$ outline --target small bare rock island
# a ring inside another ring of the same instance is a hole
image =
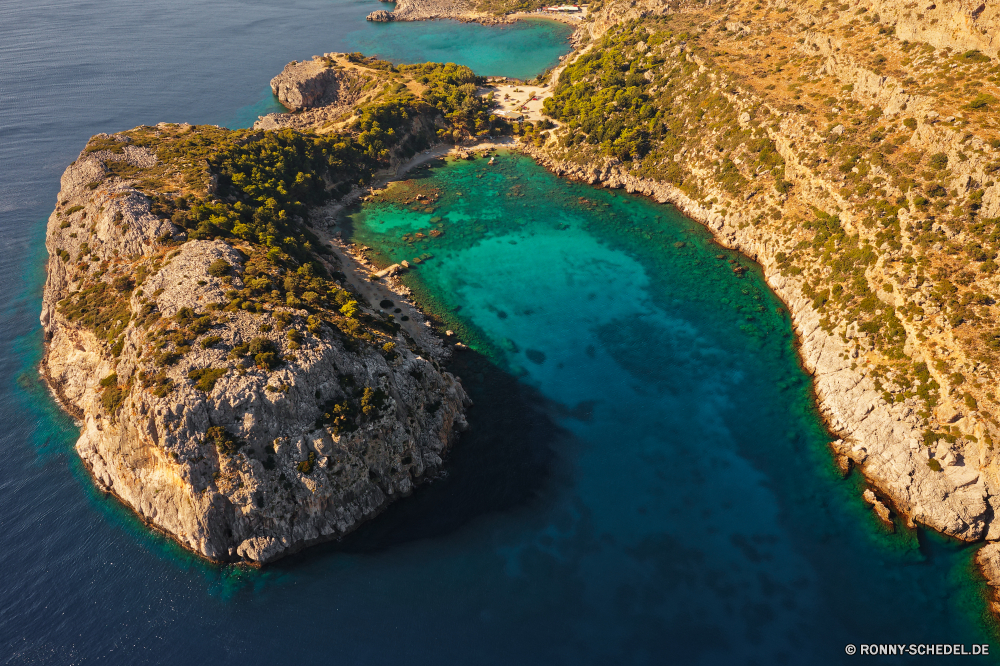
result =
[[[309,220],[312,207],[351,197],[380,170],[436,140],[437,127],[447,127],[442,110],[401,89],[388,98],[372,99],[339,129],[320,134],[289,129],[232,131],[216,127],[167,124],[94,137],[63,175],[57,205],[47,226],[48,263],[42,315],[46,352],[40,369],[66,410],[77,418],[83,431],[75,447],[99,485],[187,548],[215,561],[265,563],[309,545],[342,536],[435,474],[465,422],[464,409],[470,403],[458,380],[438,365],[442,350],[429,333],[368,303],[347,277],[358,269],[346,254],[334,252]],[[452,66],[445,86],[462,86],[472,72]],[[436,65],[418,71],[434,88]],[[320,74],[336,84],[334,60]],[[355,65],[349,77],[378,75]],[[378,120],[391,136],[372,127]]]

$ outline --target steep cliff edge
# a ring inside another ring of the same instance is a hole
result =
[[[272,92],[292,114],[269,114],[259,119],[254,125],[255,129],[267,130],[285,128],[317,130],[328,130],[338,122],[350,117],[357,106],[379,95],[380,90],[376,84],[380,77],[378,73],[350,61],[343,54],[329,53],[306,61],[289,63],[270,83]]]
[[[1000,4],[986,0],[936,0],[919,3],[888,0],[870,0],[861,4],[877,17],[880,24],[893,27],[896,37],[903,40],[925,42],[937,48],[949,48],[962,51],[977,50],[995,57],[1000,55]]]
[[[365,60],[308,73],[334,73],[309,89],[279,82],[283,96],[297,95],[298,103],[336,106],[343,98],[328,92],[348,77],[404,82],[380,86],[356,102],[339,125],[265,131],[169,124],[95,136],[63,176],[57,206],[49,220],[46,241],[49,257],[41,318],[47,349],[40,369],[64,407],[83,424],[76,448],[100,487],[118,496],[148,522],[197,553],[217,561],[268,562],[313,543],[342,536],[439,471],[443,457],[464,427],[468,398],[456,378],[439,368],[440,345],[415,318],[398,323],[381,303],[367,303],[354,278],[369,275],[344,252],[334,252],[309,220],[322,206],[350,199],[378,174],[434,143],[463,136],[485,120],[485,108],[474,95],[478,78],[467,68],[437,65],[413,66],[405,76],[388,63]],[[405,84],[419,75],[418,96]]]
[[[265,563],[312,543],[343,535],[434,474],[464,423],[465,395],[459,383],[429,359],[411,351],[412,343],[391,321],[330,280],[302,273],[311,307],[266,303],[259,309],[233,300],[232,291],[271,289],[283,272],[262,266],[260,254],[251,244],[218,240],[184,240],[183,230],[153,213],[151,199],[122,180],[105,174],[110,155],[99,151],[81,156],[63,175],[58,208],[50,218],[46,242],[50,255],[42,316],[47,350],[42,369],[65,405],[84,423],[76,448],[101,487],[117,495],[148,521],[196,552],[215,560]],[[124,155],[133,167],[156,160],[152,153],[138,148]],[[320,299],[335,303],[345,302],[347,316],[322,305]],[[324,261],[308,270],[337,269]]]
[[[997,550],[1000,471],[994,445],[1000,435],[1000,329],[998,263],[1000,216],[1000,131],[995,112],[1000,106],[1000,71],[993,42],[996,17],[986,5],[926,4],[952,18],[929,18],[907,5],[907,18],[894,19],[889,3],[681,3],[638,0],[595,5],[586,25],[590,44],[568,60],[543,108],[554,123],[526,124],[521,132],[524,149],[560,175],[646,194],[670,202],[712,229],[719,241],[759,261],[772,288],[789,305],[805,365],[814,376],[819,406],[837,439],[830,445],[843,466],[856,465],[910,526],[916,522],[961,539],[989,541],[979,555],[992,584],[1000,585]]]
[[[399,0],[392,11],[376,10],[367,15],[367,20],[377,22],[434,20],[449,19],[481,23],[485,25],[493,25],[511,23],[514,19],[508,18],[509,14],[519,11],[531,10],[546,4],[540,0],[437,0]]]

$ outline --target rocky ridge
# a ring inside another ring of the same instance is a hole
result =
[[[487,11],[483,11],[467,0],[399,0],[393,11],[379,10],[373,11],[367,16],[367,20],[376,22],[432,20],[449,19],[472,22],[477,22],[487,25],[510,23],[511,19]]]
[[[270,83],[272,92],[291,113],[272,113],[257,119],[253,129],[268,130],[286,128],[323,130],[350,116],[355,108],[374,93],[372,89],[376,77],[362,68],[354,67],[344,58],[343,54],[329,53],[306,61],[289,63]]]
[[[247,275],[252,249],[220,240],[185,240],[186,231],[155,213],[155,202],[108,167],[119,163],[139,172],[157,165],[157,157],[144,147],[128,146],[132,150],[86,151],[63,174],[58,206],[49,221],[46,243],[50,256],[41,318],[47,345],[41,370],[61,402],[83,425],[76,449],[101,488],[118,496],[146,521],[195,552],[216,561],[266,563],[311,544],[342,536],[439,472],[443,457],[462,429],[468,399],[459,383],[397,327],[394,343],[377,346],[348,337],[329,322],[296,307],[222,308],[227,299],[257,278]],[[377,323],[386,316],[357,297],[349,316]],[[91,141],[128,143],[127,135],[100,135]],[[344,267],[331,257],[326,260],[330,273]]]

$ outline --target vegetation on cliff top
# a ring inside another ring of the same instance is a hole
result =
[[[175,388],[178,380],[167,372],[197,344],[202,350],[223,346],[223,338],[213,332],[236,310],[261,316],[261,337],[229,348],[228,357],[241,373],[254,366],[268,372],[295,359],[294,352],[311,336],[336,335],[351,351],[368,344],[386,354],[400,328],[390,315],[373,314],[358,305],[363,299],[346,285],[327,249],[308,225],[311,209],[367,183],[394,156],[408,156],[436,141],[507,129],[505,121],[489,116],[487,105],[475,92],[482,80],[465,66],[431,64],[396,67],[383,61],[353,57],[353,61],[382,74],[382,92],[361,107],[343,129],[323,134],[287,129],[276,131],[228,130],[217,127],[163,124],[91,139],[83,154],[99,157],[109,170],[104,179],[122,178],[148,197],[152,214],[173,224],[176,231],[158,239],[159,250],[145,257],[103,256],[88,243],[95,227],[67,224],[58,231],[81,241],[75,256],[64,250],[76,289],[58,305],[63,315],[95,333],[115,357],[121,353],[129,325],[145,329],[145,349],[136,375],[139,385],[161,397]],[[221,259],[212,262],[200,284],[216,278],[224,284],[225,301],[206,304],[200,313],[186,307],[169,320],[159,316],[155,294],[142,293],[143,284],[177,254],[185,240],[223,239],[244,257],[240,267]],[[194,367],[186,377],[198,389],[209,393],[230,368]],[[116,409],[133,383],[130,377],[124,384],[105,387],[104,401]],[[126,157],[130,146],[147,150],[157,157],[156,165],[140,167]],[[68,217],[82,208],[75,206],[60,214]],[[124,232],[124,219],[114,219]],[[139,303],[134,313],[130,300]]]
[[[800,27],[786,9],[747,6],[734,9],[707,7],[660,17],[638,19],[613,26],[592,49],[564,68],[543,110],[563,126],[534,139],[554,157],[584,166],[611,162],[641,177],[670,183],[724,217],[738,212],[741,226],[767,229],[783,245],[775,255],[780,271],[802,280],[805,294],[820,313],[823,327],[847,340],[857,360],[890,402],[910,401],[937,438],[956,437],[953,428],[934,420],[935,408],[945,399],[993,424],[1000,399],[988,381],[1000,360],[1000,319],[995,310],[1000,220],[981,215],[985,191],[1000,174],[998,126],[988,113],[1000,89],[976,90],[981,82],[1000,84],[1000,65],[978,52],[952,53],[896,39],[873,17],[822,8]],[[844,31],[840,60],[850,57],[879,73],[899,76],[901,86],[929,95],[942,106],[965,110],[969,116],[892,117],[855,90],[854,81],[839,81],[802,35],[821,26]],[[922,148],[921,128],[934,123],[961,136],[960,147]],[[974,164],[983,164],[982,172],[961,176]],[[920,80],[909,78],[905,69],[921,70]],[[946,354],[957,345],[962,355]]]

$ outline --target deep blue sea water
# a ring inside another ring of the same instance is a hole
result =
[[[422,490],[340,544],[322,545],[261,572],[208,566],[146,529],[121,505],[97,492],[71,449],[78,432],[36,378],[42,342],[37,320],[44,273],[44,222],[56,198],[59,176],[91,134],[165,120],[243,126],[276,107],[266,83],[287,61],[333,50],[359,50],[401,60],[455,60],[484,73],[532,77],[565,51],[566,28],[541,22],[497,30],[453,23],[371,25],[362,18],[380,4],[369,1],[67,2],[0,3],[0,466],[0,664],[398,664],[537,664],[840,663],[845,642],[966,642],[991,640],[981,585],[971,565],[972,549],[923,532],[885,533],[859,499],[859,479],[842,480],[829,462],[822,426],[811,406],[808,380],[796,365],[787,319],[756,273],[737,279],[701,229],[663,206],[559,181],[527,163],[511,159],[489,174],[480,162],[435,169],[423,177],[444,187],[444,237],[422,249],[399,240],[403,232],[428,227],[431,216],[382,206],[356,212],[354,233],[392,259],[435,254],[412,278],[421,298],[475,348],[454,363],[478,404],[469,414],[473,427],[449,459],[449,477]]]

